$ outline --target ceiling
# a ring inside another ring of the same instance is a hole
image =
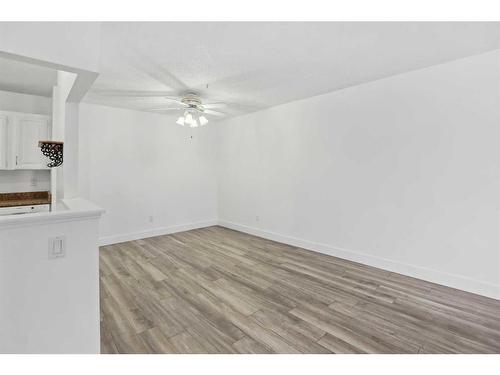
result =
[[[0,57],[0,91],[8,91],[41,96],[51,97],[53,87],[57,82],[57,71],[53,69],[11,59]]]
[[[101,73],[84,101],[139,110],[147,110],[159,104],[168,105],[169,100],[161,97],[116,97],[99,94],[100,90],[139,90],[160,91],[175,95],[188,91],[199,92],[204,99],[241,104],[227,110],[229,117],[332,91],[397,74],[500,48],[500,23],[447,23],[323,22],[289,22],[285,23],[247,22],[229,23],[217,22],[184,23],[168,22],[102,23]]]

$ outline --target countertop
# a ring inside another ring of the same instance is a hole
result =
[[[36,205],[43,205],[51,203],[51,195],[49,191],[44,191],[40,192],[27,192],[5,193],[0,193],[0,208],[7,207],[25,206]]]
[[[30,226],[34,225],[77,220],[84,220],[92,218],[99,218],[105,211],[91,202],[81,198],[73,198],[71,199],[63,199],[54,206],[52,207],[52,211],[48,212],[28,213],[24,214],[0,216],[0,231],[11,227]]]

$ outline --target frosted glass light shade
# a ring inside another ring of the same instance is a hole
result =
[[[199,119],[199,121],[201,125],[202,126],[206,125],[208,122],[208,121],[204,116],[200,116]]]
[[[198,127],[198,122],[195,116],[192,117],[191,127]]]
[[[189,109],[184,112],[183,116],[181,116],[177,119],[176,123],[182,126],[188,125],[188,126],[193,128],[206,125],[209,121],[205,116],[201,115],[196,111]]]
[[[181,118],[180,116],[176,122],[178,124],[182,126],[184,126],[185,122],[185,119],[182,115]]]
[[[193,118],[192,114],[190,112],[186,112],[185,115],[185,123],[191,126],[192,126]]]

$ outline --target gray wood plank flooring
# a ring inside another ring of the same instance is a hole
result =
[[[500,301],[449,288],[356,263],[271,241],[224,228],[215,226],[186,232],[100,247],[101,327],[101,353],[500,353]]]

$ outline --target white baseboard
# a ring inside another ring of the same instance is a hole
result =
[[[155,228],[141,231],[123,234],[108,236],[103,237],[99,238],[99,246],[102,246],[119,243],[140,239],[157,236],[169,234],[186,231],[194,229],[202,228],[211,226],[218,225],[218,221],[214,219],[212,220],[190,223],[164,227]]]
[[[260,237],[317,252],[375,267],[392,272],[401,274],[443,285],[473,293],[500,300],[500,285],[497,285],[458,275],[443,272],[423,267],[391,260],[363,253],[323,244],[313,242],[268,231],[219,219],[218,223],[220,226],[232,229]]]

